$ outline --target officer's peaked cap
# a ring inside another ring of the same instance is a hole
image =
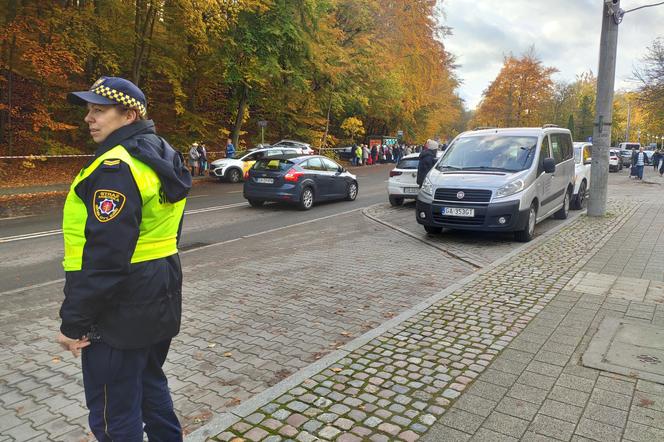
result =
[[[115,105],[120,104],[130,108],[136,108],[143,117],[147,114],[147,104],[145,96],[141,89],[129,80],[119,77],[110,77],[102,76],[91,87],[88,91],[73,92],[69,93],[67,97],[68,101],[74,104],[83,105],[87,103],[105,105]]]

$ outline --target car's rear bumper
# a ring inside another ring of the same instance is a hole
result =
[[[506,232],[523,230],[528,222],[529,210],[519,211],[520,201],[514,201],[499,203],[491,203],[487,205],[467,205],[436,203],[428,204],[417,199],[416,212],[416,219],[419,224],[435,227],[451,228],[455,229],[496,232]],[[471,218],[443,216],[441,212],[443,207],[466,208],[475,210],[475,216]],[[506,219],[504,225],[499,222],[500,218]]]
[[[416,199],[419,191],[419,186],[415,182],[411,183],[398,183],[388,182],[388,196],[396,196],[398,197]],[[414,189],[414,193],[407,192],[406,189]]]
[[[284,184],[281,186],[273,187],[245,182],[243,189],[243,195],[245,199],[251,199],[267,201],[273,201],[296,202],[300,201],[301,192],[300,188],[295,184]]]

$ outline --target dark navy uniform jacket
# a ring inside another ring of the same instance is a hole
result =
[[[138,239],[142,205],[141,195],[129,167],[125,162],[105,162],[76,186],[75,192],[82,201],[92,201],[98,189],[113,189],[125,195],[124,206],[113,222],[104,223],[92,215],[85,220],[85,241],[81,271],[66,271],[65,299],[61,307],[61,332],[69,338],[78,339],[86,335],[120,349],[145,347],[176,335],[180,329],[182,272],[178,255],[131,264],[131,258]],[[159,176],[164,197],[170,202],[180,201],[186,197],[191,186],[191,175],[183,163],[182,155],[156,134],[153,121],[137,121],[115,131],[99,147],[94,156],[98,157],[118,145],[123,145],[130,155],[149,165]],[[180,221],[178,241],[182,225]]]

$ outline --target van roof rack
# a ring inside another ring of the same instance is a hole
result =
[[[545,124],[541,127],[544,128],[556,128],[560,127],[559,125],[555,124]]]
[[[490,129],[496,129],[496,127],[490,126],[481,126],[471,129],[474,131]]]

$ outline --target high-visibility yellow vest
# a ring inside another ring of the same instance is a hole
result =
[[[138,240],[130,262],[137,263],[166,257],[177,253],[177,235],[181,219],[183,215],[186,199],[173,203],[168,202],[163,194],[159,177],[148,165],[130,155],[122,145],[118,145],[97,158],[87,167],[81,170],[72,183],[64,207],[63,226],[64,246],[64,257],[63,266],[65,271],[77,271],[82,269],[83,251],[86,243],[85,228],[88,216],[88,206],[92,201],[82,201],[74,190],[79,183],[84,180],[106,160],[120,160],[128,165],[136,183],[142,199],[142,215]]]

